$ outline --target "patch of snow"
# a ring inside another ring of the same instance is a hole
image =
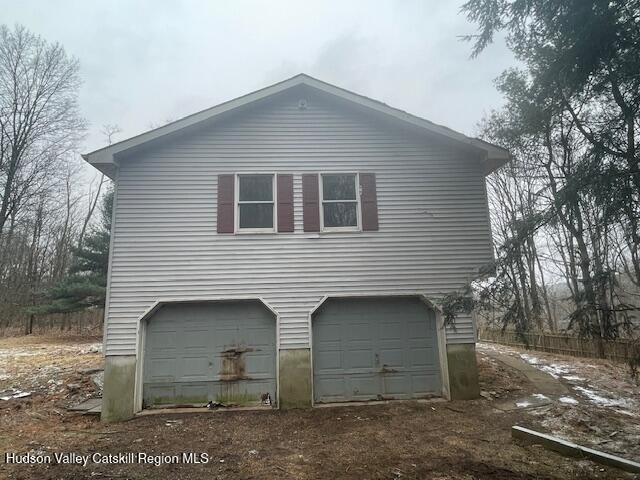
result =
[[[46,352],[38,351],[21,351],[14,349],[2,349],[0,352],[0,358],[8,357],[12,358],[17,357],[24,357],[40,355],[44,354]]]
[[[102,343],[95,343],[89,345],[85,348],[80,351],[81,354],[94,353],[98,353],[102,352],[102,347],[103,347]]]
[[[521,353],[520,356],[524,361],[531,365],[532,365],[556,379],[563,378],[572,381],[584,381],[583,378],[571,375],[573,368],[569,365],[561,363],[554,363],[548,364],[538,358],[525,353]]]
[[[533,395],[533,396],[539,399],[545,400],[549,400],[549,396],[548,398],[546,395],[538,393],[534,394]]]
[[[479,342],[477,345],[478,348],[487,350],[498,351],[498,352],[503,351],[503,348],[497,344],[490,344]]]
[[[0,359],[13,359],[23,357],[29,357],[47,355],[52,355],[74,353],[86,354],[91,353],[101,353],[103,347],[102,343],[88,343],[65,345],[57,345],[37,346],[33,347],[27,346],[19,346],[0,349]]]
[[[31,395],[31,392],[27,392],[12,388],[7,390],[0,392],[0,400],[7,401],[13,399],[17,399],[27,397]]]
[[[570,369],[566,366],[556,364],[546,365],[540,364],[535,366],[553,377],[557,379],[565,374],[570,373]]]
[[[524,354],[520,354],[520,357],[528,363],[534,365],[538,364],[539,363],[539,359],[530,355],[526,354],[522,353]]]
[[[573,382],[582,382],[586,380],[585,378],[573,375],[563,375],[562,378],[568,381]]]
[[[516,406],[520,408],[528,407],[529,406],[534,405],[530,402],[525,400],[525,401],[520,402],[516,402]]]
[[[579,386],[575,386],[574,389],[578,391],[584,395],[593,403],[600,406],[609,407],[627,407],[631,406],[631,402],[629,399],[619,398],[609,398],[602,396],[595,391],[591,389]]]
[[[574,399],[573,397],[563,396],[559,398],[559,401],[562,403],[574,405],[579,403],[578,400]]]

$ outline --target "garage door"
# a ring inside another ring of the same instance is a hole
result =
[[[433,312],[417,299],[388,298],[384,299],[329,299],[314,316],[313,327],[314,398],[316,402],[362,401],[380,399],[399,399],[422,398],[441,394],[441,385],[435,316]]]
[[[236,404],[258,404],[262,394],[269,393],[272,399],[276,399],[276,324],[274,316],[260,302],[235,302],[233,303],[171,304],[163,306],[149,319],[146,329],[144,355],[144,376],[143,399],[146,406],[154,404],[201,404],[210,400]]]

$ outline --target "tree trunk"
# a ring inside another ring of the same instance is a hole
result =
[[[25,335],[31,335],[33,332],[34,314],[30,314],[26,317],[25,328]]]

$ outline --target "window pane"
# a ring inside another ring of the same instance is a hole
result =
[[[272,175],[239,175],[239,201],[273,201]]]
[[[338,227],[357,226],[357,202],[332,202],[323,204],[324,222],[324,227]]]
[[[265,203],[251,204],[253,203],[239,204],[239,228],[273,228],[273,204]]]
[[[355,179],[355,174],[348,174],[346,175],[323,175],[323,200],[356,200]]]

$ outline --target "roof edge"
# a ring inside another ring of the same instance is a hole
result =
[[[391,107],[384,103],[316,79],[303,73],[301,73],[282,81],[179,119],[162,126],[85,154],[81,155],[83,159],[102,171],[113,170],[105,165],[116,166],[114,155],[137,147],[213,118],[217,116],[303,84],[359,105],[366,108],[422,129],[432,134],[444,137],[485,153],[485,174],[488,174],[508,162],[511,156],[508,150],[480,139],[469,137],[459,132],[396,108]]]

